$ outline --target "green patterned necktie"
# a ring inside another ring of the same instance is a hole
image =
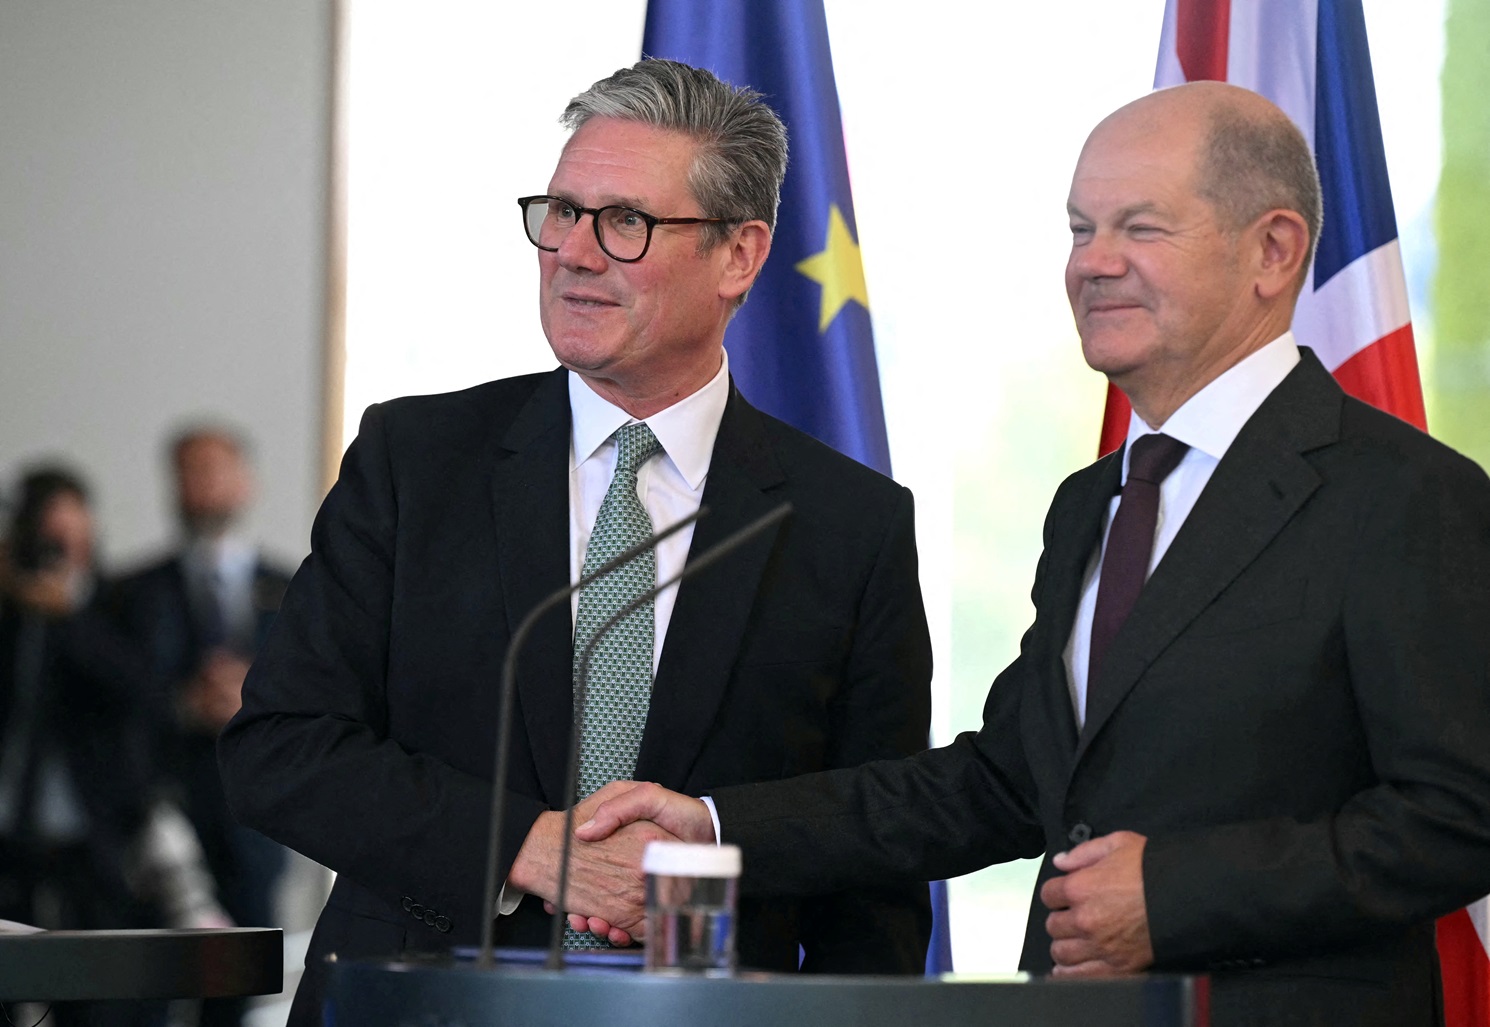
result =
[[[654,603],[648,600],[616,624],[594,645],[588,669],[588,688],[582,725],[577,798],[587,796],[610,781],[632,778],[648,712],[652,684],[654,649]],[[640,465],[662,448],[647,424],[639,423],[621,427],[615,434],[618,450],[616,469],[588,542],[583,569],[586,574],[653,534],[653,524],[637,494],[637,473]],[[586,645],[613,615],[657,584],[655,551],[648,550],[580,591],[574,643],[574,683],[577,694],[580,657]],[[565,948],[609,948],[608,942],[566,928]]]

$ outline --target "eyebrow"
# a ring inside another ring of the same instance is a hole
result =
[[[649,209],[645,203],[632,195],[631,197],[605,197],[602,202],[594,205],[597,209],[609,206],[619,206],[631,208],[650,213]],[[575,196],[559,192],[550,194],[569,201],[577,206],[591,206],[582,203]]]
[[[1120,209],[1117,213],[1117,219],[1120,223],[1125,222],[1139,216],[1164,213],[1159,204],[1152,201],[1143,201]],[[1094,220],[1079,209],[1075,204],[1067,203],[1067,209],[1068,215],[1086,220]]]

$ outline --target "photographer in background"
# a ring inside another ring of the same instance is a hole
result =
[[[115,620],[108,586],[96,572],[93,525],[86,488],[76,473],[50,465],[30,471],[21,479],[9,528],[0,544],[0,917],[54,929],[94,929],[166,926],[220,926],[228,923],[212,896],[195,837],[178,810],[155,799],[144,743],[144,718],[150,680],[143,657]],[[118,1027],[160,1023],[165,1012],[160,1002],[56,1006],[56,1023]]]

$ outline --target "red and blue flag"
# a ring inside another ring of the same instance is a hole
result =
[[[1425,430],[1426,421],[1395,219],[1381,134],[1361,0],[1167,0],[1155,84],[1160,88],[1197,80],[1227,81],[1263,94],[1290,115],[1313,147],[1323,188],[1325,217],[1310,280],[1299,300],[1293,326],[1299,344],[1311,347],[1347,391]],[[1120,445],[1128,430],[1128,406],[1122,394],[1110,388],[1100,450],[1104,453]]]

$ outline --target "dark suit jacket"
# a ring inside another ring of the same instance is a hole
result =
[[[67,897],[75,906],[91,908],[95,919],[65,926],[94,928],[149,925],[126,883],[125,862],[149,810],[152,796],[145,743],[145,726],[139,713],[138,694],[149,682],[144,658],[120,627],[109,584],[99,582],[90,601],[70,616],[50,620],[23,611],[5,596],[0,596],[0,739],[7,738],[22,705],[18,693],[38,688],[29,727],[19,727],[29,738],[33,759],[43,747],[63,760],[85,823],[89,876],[78,884],[91,892]],[[36,861],[51,859],[50,853],[37,851],[25,838],[4,837],[0,843],[0,912],[8,918],[31,919],[25,892],[52,869]],[[37,662],[18,658],[28,635],[39,650]],[[18,674],[39,674],[39,681],[19,681]]]
[[[217,887],[217,898],[237,923],[246,926],[271,926],[274,922],[274,888],[287,860],[283,848],[235,823],[228,809],[216,760],[216,734],[184,726],[177,713],[180,688],[198,669],[207,652],[196,625],[182,559],[176,554],[135,572],[121,582],[123,616],[150,659],[153,685],[147,697],[142,697],[152,725],[153,756],[167,786],[193,824]],[[235,639],[232,644],[245,658],[253,658],[262,646],[288,585],[289,575],[261,556],[256,564],[251,592],[255,613],[252,638]]]
[[[197,670],[207,652],[196,627],[182,557],[174,554],[133,572],[120,581],[122,614],[130,630],[142,644],[150,660],[154,685],[149,701],[163,760],[178,776],[187,772],[180,764],[188,756],[182,750],[191,748],[190,732],[183,732],[175,712],[179,689]],[[262,645],[288,585],[289,575],[261,557],[256,564],[252,589],[256,618],[254,638],[237,643],[251,659]],[[215,764],[210,768],[216,777]]]
[[[1077,734],[1062,660],[1084,572],[1121,473],[1117,454],[1066,479],[1051,505],[1033,595],[1037,615],[1016,660],[991,686],[982,729],[910,760],[875,764],[855,773],[714,794],[725,838],[744,846],[747,893],[847,887],[896,878],[953,876],[1013,857],[1059,852],[1086,838],[1126,828],[1149,836],[1142,869],[1156,971],[1213,971],[1215,1024],[1427,1024],[1435,1019],[1434,917],[1490,892],[1490,484],[1476,466],[1416,430],[1343,394],[1310,352],[1245,425],[1149,581],[1108,655],[1106,686]],[[1051,968],[1043,906],[1034,901],[1022,964],[1036,973]]]
[[[480,936],[499,682],[509,634],[534,604],[569,580],[568,475],[571,424],[564,371],[497,381],[455,394],[401,399],[370,408],[315,523],[310,556],[297,575],[246,688],[244,709],[222,734],[220,756],[230,799],[239,818],[339,872],[307,959],[313,973],[326,953],[381,954],[475,942]],[[699,795],[727,783],[770,780],[923,749],[929,722],[930,646],[917,580],[910,492],[754,409],[732,390],[718,433],[691,550],[698,553],[787,499],[796,507],[789,521],[681,585],[667,632],[636,770],[637,777]],[[930,919],[925,887],[898,883],[807,903],[742,904],[738,942],[742,964],[795,969],[801,943],[809,970],[916,972],[923,964]],[[565,808],[564,759],[571,722],[572,620],[563,606],[539,625],[520,661],[502,873],[541,811]],[[540,903],[531,898],[499,924],[500,942],[542,945],[548,934]]]

